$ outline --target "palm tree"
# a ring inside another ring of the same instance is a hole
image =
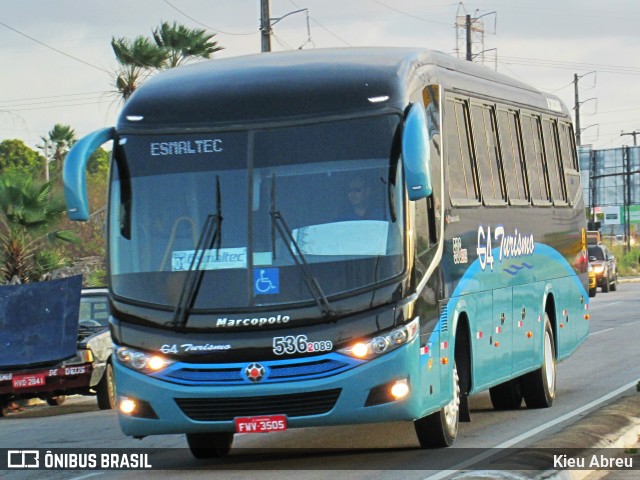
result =
[[[153,37],[157,46],[163,49],[167,52],[168,56],[163,68],[173,68],[181,65],[193,59],[209,59],[214,53],[223,49],[213,38],[216,34],[207,34],[205,30],[201,29],[190,29],[175,22],[171,25],[167,22],[163,22],[160,26],[153,31]]]
[[[59,124],[55,124],[52,130],[49,131],[47,137],[41,137],[46,148],[50,146],[53,147],[53,157],[55,161],[55,171],[60,172],[62,168],[63,158],[76,141],[76,137],[75,130],[68,125]]]
[[[16,279],[23,284],[38,279],[32,278],[37,267],[34,263],[34,257],[47,241],[58,239],[66,241],[74,241],[74,233],[67,231],[46,232],[58,221],[65,210],[65,203],[61,197],[52,194],[51,182],[39,183],[34,181],[31,176],[14,173],[0,174],[0,256],[2,261],[0,265],[0,275],[7,283]]]
[[[118,94],[125,102],[147,77],[161,69],[167,69],[176,67],[194,59],[208,59],[216,52],[223,49],[213,38],[216,34],[207,34],[205,30],[188,28],[175,22],[171,24],[164,22],[153,31],[153,39],[139,36],[132,40],[125,38],[112,38],[111,45],[119,65],[118,69],[115,73],[115,83]]]
[[[167,53],[152,42],[149,38],[139,36],[132,40],[125,38],[112,38],[111,45],[117,60],[120,66],[116,73],[116,77],[115,81],[117,90],[124,101],[128,99],[143,81],[155,70],[161,68],[167,58]]]

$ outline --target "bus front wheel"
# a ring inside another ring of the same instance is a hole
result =
[[[459,378],[455,364],[452,372],[453,382],[453,399],[439,411],[414,421],[414,426],[421,448],[438,448],[447,447],[452,445],[457,435],[459,423],[460,405],[460,391]]]
[[[187,433],[186,437],[188,445],[193,456],[199,459],[208,459],[224,457],[230,452],[234,434],[231,432],[213,432],[211,433]]]
[[[522,391],[527,408],[549,408],[553,403],[556,392],[556,362],[554,338],[553,332],[548,314],[545,313],[545,324],[543,344],[543,362],[541,368],[522,377]]]

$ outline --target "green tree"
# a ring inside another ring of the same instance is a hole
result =
[[[38,256],[50,262],[50,256],[43,256],[42,252],[48,243],[55,240],[74,241],[75,237],[71,231],[50,231],[60,220],[65,210],[65,203],[61,196],[53,194],[51,182],[37,182],[30,176],[20,173],[13,172],[0,175],[0,256],[2,261],[0,265],[0,274],[7,283],[16,279],[22,283],[26,283],[38,280],[42,269],[37,260]]]
[[[173,68],[181,65],[193,59],[209,59],[214,53],[223,49],[213,38],[216,34],[208,34],[204,29],[190,29],[182,25],[178,25],[176,21],[171,24],[164,22],[153,31],[153,37],[156,45],[167,53],[163,68]]]
[[[22,140],[12,139],[0,142],[0,173],[8,173],[13,172],[22,173],[35,176],[40,172],[45,164],[45,158],[27,146]]]
[[[93,175],[98,174],[106,180],[108,170],[109,166],[110,157],[110,153],[102,148],[100,148],[93,152],[89,159],[87,163],[87,170],[89,174]]]

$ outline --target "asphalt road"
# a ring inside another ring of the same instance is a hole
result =
[[[194,459],[187,448],[184,436],[174,435],[137,440],[122,436],[115,411],[98,411],[95,398],[73,397],[60,407],[34,406],[0,420],[0,448],[64,448],[68,449],[97,448],[149,449],[149,461],[154,467],[153,476],[159,478],[217,478],[248,479],[258,475],[263,479],[323,479],[329,476],[352,479],[438,479],[454,475],[490,453],[513,447],[523,447],[553,436],[567,426],[620,397],[634,395],[640,370],[640,283],[621,283],[617,292],[600,293],[591,302],[591,332],[588,339],[573,356],[558,366],[558,389],[556,401],[551,409],[497,412],[492,409],[487,393],[471,397],[472,423],[463,423],[453,449],[431,451],[420,450],[411,423],[402,423],[302,429],[276,433],[235,436],[233,453],[226,460],[208,461]],[[118,471],[18,471],[0,472],[0,477],[14,479],[82,479],[147,478],[150,472]]]

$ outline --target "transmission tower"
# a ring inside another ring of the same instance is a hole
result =
[[[460,1],[456,15],[456,46],[455,50],[457,57],[483,64],[493,63],[493,68],[497,71],[497,49],[493,48],[489,49],[485,49],[485,35],[486,31],[483,17],[490,15],[494,15],[494,24],[493,33],[495,35],[497,19],[497,12],[491,12],[480,15],[478,10],[472,15],[467,13],[464,3]],[[493,51],[493,55],[486,54]]]

